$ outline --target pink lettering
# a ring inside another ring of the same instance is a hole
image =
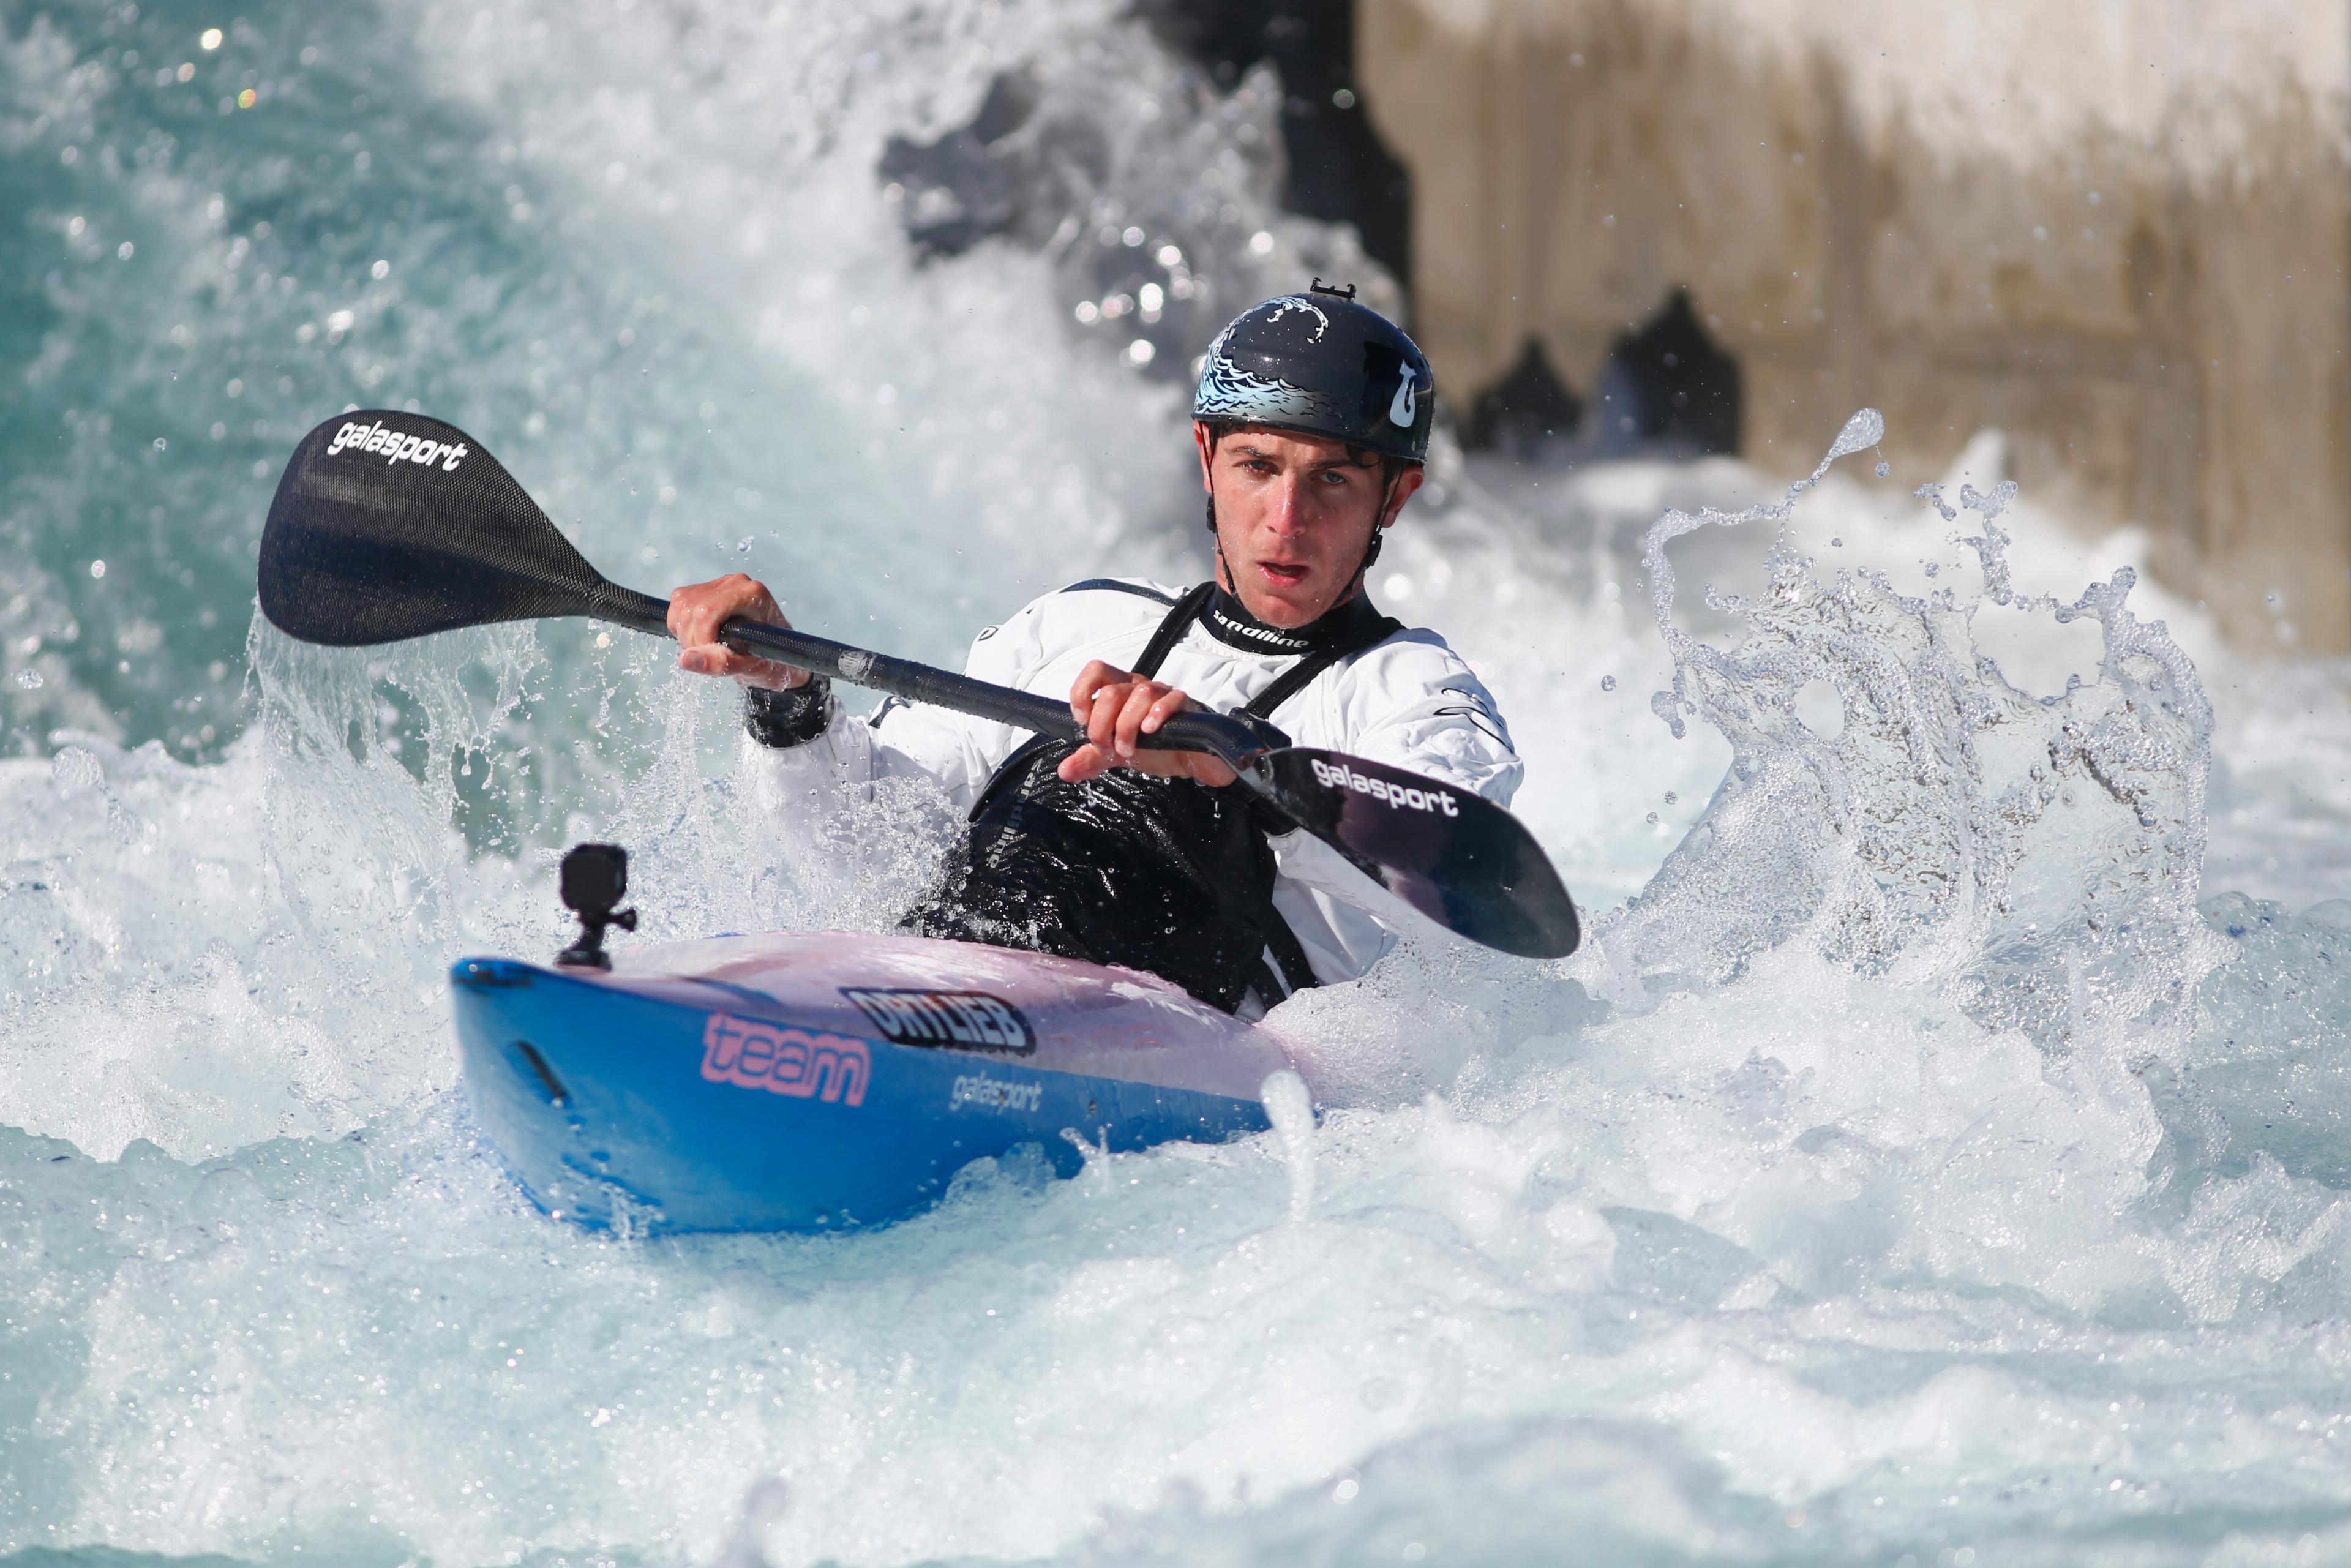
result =
[[[871,1048],[862,1040],[734,1018],[723,1013],[713,1013],[706,1026],[701,1075],[707,1081],[855,1107],[862,1104],[872,1073]]]

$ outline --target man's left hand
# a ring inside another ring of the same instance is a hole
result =
[[[1088,664],[1071,690],[1072,714],[1086,728],[1088,741],[1062,761],[1058,771],[1063,781],[1079,782],[1121,766],[1155,776],[1190,779],[1212,788],[1234,784],[1238,775],[1220,759],[1205,752],[1146,748],[1138,744],[1141,737],[1155,734],[1165,722],[1197,706],[1184,693],[1157,681],[1137,676],[1098,660]]]

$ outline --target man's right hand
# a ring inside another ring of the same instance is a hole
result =
[[[811,678],[805,669],[737,652],[718,642],[719,627],[735,617],[788,629],[789,624],[768,587],[742,573],[734,573],[714,580],[676,589],[671,593],[666,626],[682,646],[677,667],[691,673],[731,677],[742,685],[780,690],[799,687]]]

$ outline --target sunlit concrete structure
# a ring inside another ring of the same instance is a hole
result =
[[[1413,174],[1416,327],[1457,400],[1493,383],[1535,339],[1576,389],[1590,389],[1616,339],[1686,286],[1706,327],[1737,359],[1744,387],[1740,450],[1769,467],[1808,470],[1849,411],[1867,402],[1886,411],[1897,484],[1930,477],[1981,424],[2009,432],[2020,481],[2091,518],[2147,525],[2165,579],[2208,600],[2241,645],[2302,653],[2351,651],[2351,166],[2346,166],[2351,0],[2103,0],[2099,5],[2002,0],[1359,0],[1358,70],[1375,124]]]

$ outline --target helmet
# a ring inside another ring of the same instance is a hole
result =
[[[1433,421],[1433,374],[1425,355],[1402,329],[1354,298],[1354,287],[1326,287],[1318,277],[1308,292],[1272,298],[1246,310],[1219,334],[1206,354],[1194,403],[1195,420],[1254,424],[1323,436],[1415,464],[1426,461]]]

